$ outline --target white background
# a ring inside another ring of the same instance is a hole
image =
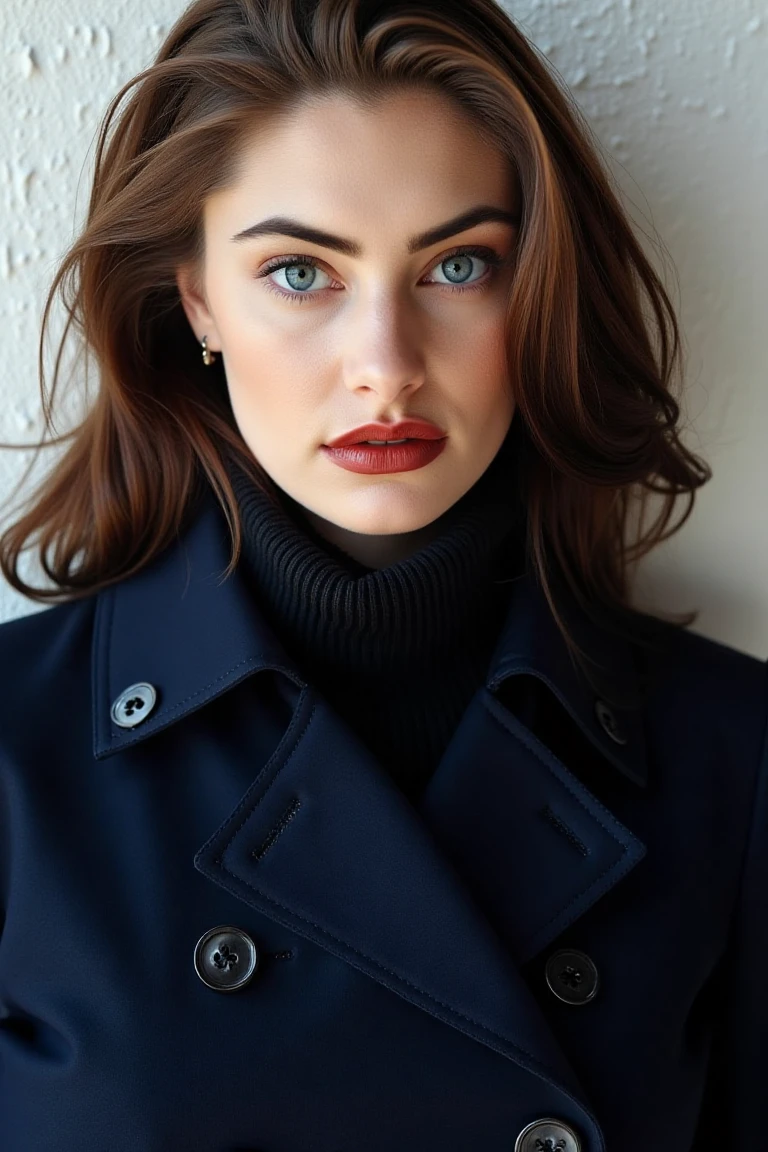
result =
[[[694,512],[679,534],[644,561],[638,574],[635,602],[667,611],[701,610],[693,629],[763,658],[768,657],[768,356],[768,6],[765,0],[525,0],[513,4],[504,5],[565,80],[594,130],[645,249],[667,284],[682,324],[687,351],[686,442],[712,465],[715,478],[699,492]],[[37,348],[42,304],[58,258],[75,234],[87,203],[95,133],[109,100],[121,84],[148,63],[183,6],[175,0],[71,0],[67,5],[46,0],[0,1],[0,349],[0,441],[36,441],[43,428],[37,372]],[[59,448],[48,448],[24,489],[14,491],[32,452],[0,451],[0,510],[5,528],[9,510],[57,457]],[[46,609],[0,582],[0,620]],[[75,396],[61,408],[57,431],[67,430],[66,412],[77,412]],[[21,574],[47,584],[31,556]],[[656,232],[673,263],[659,256]]]

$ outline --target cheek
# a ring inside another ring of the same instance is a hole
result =
[[[239,427],[258,454],[266,456],[283,455],[295,446],[315,438],[319,412],[323,409],[324,397],[315,374],[307,364],[306,357],[291,356],[284,341],[271,347],[269,341],[253,341],[244,336],[236,341],[238,351],[227,359],[226,372],[231,404]]]
[[[510,387],[507,364],[506,343],[503,331],[488,325],[481,325],[455,344],[452,352],[445,363],[443,372],[437,371],[437,378],[452,382],[449,386],[457,405],[476,413],[507,410],[510,402]]]
[[[494,325],[488,325],[483,338],[474,345],[475,359],[478,374],[483,382],[482,387],[489,405],[508,407],[511,402],[511,386],[508,373],[506,324],[501,320]]]
[[[306,356],[301,356],[295,342],[288,339],[280,332],[275,332],[255,309],[252,315],[236,304],[222,314],[227,318],[219,323],[219,330],[225,355],[226,374],[233,405],[265,413],[286,408],[286,395],[290,392],[293,398],[297,392],[296,383],[307,376]]]
[[[488,371],[497,370],[500,364],[504,364],[506,360],[507,335],[506,312],[500,312],[489,317],[486,321],[474,325],[472,334],[473,350],[479,361]]]
[[[256,382],[273,381],[276,388],[285,388],[286,381],[292,384],[312,377],[312,366],[317,357],[317,341],[308,336],[301,336],[282,323],[280,316],[263,301],[264,290],[247,284],[222,292],[217,299],[216,317],[218,329],[226,356],[227,373],[237,387],[245,387]]]
[[[502,301],[475,307],[467,306],[466,314],[458,318],[456,323],[445,327],[441,341],[443,347],[454,365],[460,365],[462,372],[477,377],[497,377],[499,366],[504,366],[506,362],[507,331],[506,304]]]

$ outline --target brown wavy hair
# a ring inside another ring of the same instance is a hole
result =
[[[235,172],[239,144],[261,119],[284,113],[316,95],[341,94],[368,108],[402,86],[435,88],[473,119],[482,138],[506,154],[519,182],[522,207],[515,272],[508,303],[507,347],[510,378],[514,382],[528,554],[571,651],[580,650],[560,616],[550,576],[561,574],[582,604],[607,613],[614,621],[651,620],[630,605],[629,566],[682,526],[711,470],[679,440],[681,409],[673,394],[682,377],[680,335],[671,301],[631,230],[596,141],[557,74],[494,0],[195,0],[171,29],[153,64],[122,87],[109,105],[98,134],[93,182],[85,227],[61,261],[45,303],[39,347],[40,387],[47,431],[67,337],[74,330],[88,388],[89,366],[96,365],[99,387],[86,415],[72,431],[31,448],[72,442],[31,498],[29,509],[0,536],[0,569],[10,585],[31,599],[49,603],[85,597],[138,571],[178,536],[204,485],[212,486],[232,533],[231,574],[240,556],[242,528],[222,455],[225,450],[268,492],[271,480],[249,451],[233,418],[221,362],[206,369],[181,306],[175,271],[203,254],[202,206]],[[56,296],[64,302],[66,320],[55,360],[50,398],[46,397],[44,345]],[[35,589],[18,575],[19,555],[32,537],[53,589]],[[677,524],[670,522],[679,496],[688,502]],[[656,515],[646,524],[650,496],[662,498]],[[691,624],[697,611],[675,622]]]

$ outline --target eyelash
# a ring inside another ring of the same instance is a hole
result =
[[[442,288],[448,288],[449,294],[459,294],[480,290],[487,287],[507,260],[492,249],[480,246],[465,246],[448,253],[435,263],[435,267],[458,255],[476,256],[491,266],[491,271],[481,280],[467,287],[459,286],[437,285]],[[265,266],[257,275],[257,279],[266,278],[271,274],[284,268],[296,265],[319,267],[321,262],[314,257],[294,255],[279,258]],[[319,296],[321,292],[286,292],[268,279],[264,282],[266,289],[282,299],[302,304],[311,296]]]

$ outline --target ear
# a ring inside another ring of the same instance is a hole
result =
[[[212,351],[221,352],[221,343],[216,325],[208,305],[202,286],[198,267],[191,265],[183,265],[176,270],[176,280],[183,309],[198,342],[202,341],[203,336],[207,336],[207,346]]]

